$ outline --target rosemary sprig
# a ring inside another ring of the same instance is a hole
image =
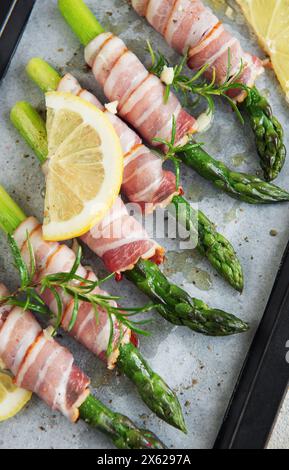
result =
[[[56,302],[57,308],[57,313],[55,316],[54,329],[53,334],[55,334],[61,325],[64,312],[64,307],[61,295],[63,293],[70,295],[73,300],[73,308],[70,322],[68,327],[68,331],[72,330],[77,320],[78,311],[80,302],[86,302],[92,304],[95,314],[95,322],[99,321],[98,314],[100,309],[104,310],[107,314],[110,322],[110,334],[107,355],[110,355],[114,347],[114,336],[115,322],[121,325],[119,338],[116,340],[120,343],[124,332],[122,326],[126,327],[138,334],[147,336],[151,333],[140,328],[140,326],[149,324],[153,319],[134,321],[131,318],[136,315],[153,309],[156,305],[148,304],[140,308],[124,308],[115,306],[114,302],[121,299],[117,296],[108,296],[94,291],[115,274],[112,274],[101,280],[94,281],[83,278],[76,274],[81,263],[82,250],[79,245],[74,264],[70,272],[62,272],[55,274],[46,275],[41,279],[35,279],[36,267],[34,252],[28,236],[27,239],[30,262],[28,267],[22,257],[21,252],[13,236],[8,235],[8,242],[14,259],[14,263],[20,275],[20,288],[7,297],[0,299],[0,305],[7,304],[20,307],[24,310],[29,310],[46,315],[52,315],[41,298],[41,296],[47,289],[51,292]],[[19,299],[19,296],[24,296],[25,300]]]
[[[167,150],[165,156],[160,152],[160,156],[165,160],[163,161],[170,160],[174,163],[176,176],[176,188],[178,189],[180,185],[180,163],[182,163],[181,159],[177,157],[177,154],[190,150],[194,148],[198,148],[202,146],[202,143],[197,143],[189,139],[188,142],[183,145],[175,145],[176,139],[177,129],[175,116],[173,114],[172,121],[172,127],[171,140],[167,141],[164,139],[158,138],[154,138],[153,141],[161,144],[165,146]]]
[[[208,113],[213,113],[215,109],[214,97],[219,96],[225,98],[229,103],[241,122],[244,123],[244,120],[235,101],[227,94],[229,90],[236,89],[241,89],[249,91],[248,86],[238,82],[244,68],[242,60],[237,74],[231,75],[231,56],[230,49],[228,49],[228,63],[226,79],[224,83],[219,86],[216,82],[216,73],[214,68],[212,79],[209,83],[204,80],[201,80],[204,74],[210,65],[206,64],[191,77],[184,75],[183,70],[187,62],[187,54],[182,58],[179,64],[174,67],[174,78],[171,85],[166,85],[164,95],[164,102],[167,103],[171,90],[172,89],[183,94],[185,99],[184,105],[188,107],[195,107],[201,98],[207,100],[208,109]],[[148,50],[151,56],[152,64],[150,68],[150,72],[160,78],[165,66],[169,67],[170,65],[168,60],[162,53],[154,51],[149,41],[147,41]],[[195,95],[198,97],[190,103],[190,96]]]

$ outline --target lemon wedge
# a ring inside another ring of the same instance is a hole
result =
[[[274,69],[278,79],[286,95],[287,100],[289,101],[289,0],[236,0],[241,7],[249,23],[250,23],[258,37],[260,43],[270,57]]]
[[[123,156],[119,139],[113,127],[105,115],[94,106],[80,98],[68,93],[52,92],[46,94],[48,150],[48,159],[45,164],[46,182],[46,189],[43,234],[45,240],[52,241],[60,241],[80,236],[87,232],[101,220],[111,207],[119,193],[123,172]]]
[[[0,374],[0,422],[6,421],[16,415],[31,399],[32,393],[25,390],[21,388],[16,387],[13,383],[12,378],[6,373],[1,371]]]

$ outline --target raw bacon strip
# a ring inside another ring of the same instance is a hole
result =
[[[15,376],[17,373],[21,363],[29,347],[36,339],[41,330],[40,325],[34,321],[34,316],[30,313],[23,315],[22,309],[16,307],[11,309],[0,331],[0,356],[6,365]],[[10,341],[12,337],[14,341]]]
[[[97,106],[100,110],[104,111],[111,122],[120,139],[124,156],[124,175],[122,187],[122,191],[130,202],[139,204],[143,212],[150,213],[154,211],[156,207],[166,207],[171,201],[175,195],[180,194],[176,189],[176,180],[175,176],[172,172],[163,170],[162,160],[151,152],[148,148],[143,145],[142,141],[136,133],[123,121],[117,116],[106,110],[93,94],[85,90],[83,90],[77,80],[72,75],[68,74],[61,79],[58,87],[58,91],[69,92],[79,96]]]
[[[144,212],[148,213],[153,212],[156,207],[166,207],[172,201],[173,197],[180,193],[176,189],[176,178],[173,172],[163,170],[162,162],[160,158],[156,157],[148,148],[143,145],[138,145],[130,155],[126,157],[124,161],[125,167],[122,186],[122,190],[126,196],[131,202],[135,202],[139,204]]]
[[[53,409],[60,411],[65,416],[73,422],[77,421],[79,414],[78,410],[81,405],[86,399],[90,393],[88,387],[90,382],[88,378],[74,363],[74,359],[72,355],[68,350],[57,343],[42,331],[34,343],[30,347],[20,367],[16,377],[16,384],[20,387],[27,389],[35,393],[49,405]]]
[[[102,47],[100,52],[95,57],[92,68],[94,75],[98,77],[98,80],[101,86],[104,87],[110,73],[110,71],[114,66],[122,55],[128,51],[125,45],[122,40],[114,36],[112,36]]]
[[[149,0],[132,0],[132,4],[134,8],[140,16],[145,16],[149,2]]]
[[[148,235],[141,225],[134,217],[130,216],[120,197],[118,198],[110,213],[93,229],[81,238],[103,261],[108,270],[112,272],[118,272],[130,270],[135,266],[137,260],[142,259],[153,259],[157,262],[162,262],[164,255],[164,249],[158,245],[155,241],[149,239]]]
[[[216,79],[218,83],[222,83],[226,80],[229,64],[231,76],[235,75],[243,64],[243,72],[238,81],[250,87],[254,85],[257,78],[264,70],[261,61],[256,57],[244,52],[239,41],[228,32],[209,8],[205,6],[201,0],[131,0],[132,6],[141,16],[145,16],[149,23],[165,38],[169,45],[182,55],[189,53],[188,66],[192,69],[199,69],[206,64],[210,65],[206,72],[207,79],[212,79],[213,69],[216,73]],[[238,101],[242,101],[246,95],[245,91],[233,90],[229,95]],[[230,65],[229,58],[228,51],[230,51]]]
[[[119,114],[137,130],[144,139],[154,146],[160,146],[152,139],[159,138],[170,140],[172,128],[172,117],[175,116],[177,128],[176,143],[180,142],[186,134],[195,132],[197,127],[196,120],[183,109],[175,96],[172,92],[166,104],[163,99],[165,88],[159,79],[148,72],[136,56],[128,50],[122,40],[109,33],[102,33],[85,48],[85,59],[92,68],[95,78],[103,88],[105,94],[109,100],[119,102]]]
[[[0,358],[15,377],[15,383],[19,386],[37,394],[49,406],[54,410],[57,410],[73,422],[77,421],[79,414],[79,408],[89,395],[89,379],[74,363],[73,355],[65,348],[61,346],[46,332],[42,329],[32,314],[17,307],[8,307],[0,325]],[[8,293],[4,285],[0,285],[0,295]]]
[[[94,309],[92,305],[86,302],[80,302],[79,307],[77,320],[72,331],[68,332],[86,347],[86,348],[106,362],[109,369],[114,368],[119,354],[119,338],[122,337],[121,344],[125,344],[130,342],[131,331],[121,325],[113,317],[114,325],[114,329],[113,346],[111,354],[107,356],[107,349],[109,344],[110,332],[110,320],[106,311],[98,307],[98,320],[96,321]],[[29,249],[27,239],[27,233],[34,251],[37,271],[36,278],[39,280],[47,275],[62,272],[70,272],[75,262],[75,255],[73,251],[65,245],[43,241],[42,228],[36,218],[30,217],[19,226],[14,235],[16,241],[21,251],[23,259],[28,263],[29,261]],[[64,311],[62,321],[62,326],[65,331],[68,330],[73,310],[73,301],[71,296],[59,290],[59,294],[61,298]],[[56,315],[58,311],[56,301],[50,290],[46,290],[42,295],[43,300],[52,312]],[[76,274],[85,279],[96,280],[96,276],[92,272],[81,266],[80,265]],[[109,295],[97,287],[94,292],[104,295]],[[116,302],[110,302],[112,306],[117,307]]]
[[[2,284],[0,284],[0,330],[7,316],[12,309],[12,306],[10,306],[2,302],[1,303],[1,299],[5,299],[8,295],[9,297],[9,292],[7,288]]]
[[[147,16],[152,23],[155,29],[159,29],[164,32],[167,22],[169,18],[171,9],[173,4],[175,0],[171,0],[167,2],[163,2],[162,0],[157,0],[154,2],[150,2],[147,0],[145,7],[143,4],[143,8],[138,8],[134,5],[134,7],[138,13],[142,16]],[[146,3],[141,0],[140,4],[141,3]],[[141,9],[142,9],[143,13],[140,13]],[[137,2],[132,2],[135,4]]]

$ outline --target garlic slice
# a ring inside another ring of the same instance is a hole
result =
[[[119,103],[119,101],[112,101],[114,102],[106,103],[105,105],[105,109],[111,113],[112,114],[116,115],[118,111],[118,108],[117,110]]]
[[[207,111],[199,115],[199,116],[197,119],[197,129],[198,133],[203,133],[209,130],[213,122],[214,115],[213,114],[211,111],[212,110],[207,110]]]
[[[167,85],[171,85],[173,83],[174,79],[174,68],[172,67],[164,66],[163,70],[161,74],[160,78],[163,83]]]

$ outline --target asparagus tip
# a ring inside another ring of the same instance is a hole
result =
[[[122,372],[126,374],[135,384],[143,400],[152,411],[156,413],[158,417],[181,431],[186,432],[186,428],[180,403],[175,393],[156,372],[153,371],[138,349],[130,343],[121,346],[118,361],[118,366]]]
[[[250,91],[244,105],[249,114],[252,129],[255,135],[255,137],[257,148],[260,158],[265,180],[268,182],[272,181],[277,178],[283,167],[285,162],[287,152],[284,143],[284,131],[282,125],[273,114],[271,106],[266,97],[262,95],[255,85]]]
[[[250,327],[249,323],[245,322],[244,322],[240,320],[240,325],[236,327],[236,334],[240,333],[244,333],[248,331],[249,331]]]
[[[180,423],[179,427],[178,427],[180,431],[181,431],[185,434],[186,434],[187,436],[188,432],[185,422],[184,421],[184,419],[182,423]]]
[[[233,287],[235,287],[236,290],[241,294],[243,293],[244,289],[244,281],[243,279],[240,283],[236,283]]]

